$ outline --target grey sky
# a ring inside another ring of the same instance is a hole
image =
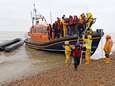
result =
[[[80,15],[80,13],[85,12],[92,12],[93,14],[97,19],[96,23],[92,26],[95,28],[103,28],[105,32],[115,32],[114,27],[114,22],[115,18],[113,17],[115,14],[115,0],[36,0],[36,6],[40,13],[44,15],[45,16],[47,21],[50,22],[50,9],[52,13],[52,20],[54,21],[58,15],[60,17],[64,14],[66,14],[66,16],[73,15]],[[0,28],[1,26],[0,31],[19,31],[28,31],[31,25],[31,21],[30,12],[32,10],[32,6],[34,1],[32,0],[0,0]]]

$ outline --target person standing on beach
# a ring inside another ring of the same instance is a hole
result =
[[[71,52],[71,47],[69,43],[69,41],[65,41],[65,47],[64,45],[65,51],[65,57],[66,57],[65,61],[65,65],[68,66],[71,64],[71,56],[70,58]]]
[[[85,58],[85,64],[90,64],[90,60],[91,52],[92,43],[92,39],[91,35],[87,35],[87,37],[88,38],[84,39],[86,49]]]
[[[110,62],[110,53],[112,49],[113,43],[112,39],[110,35],[107,35],[106,37],[106,41],[104,47],[105,57],[104,62],[107,64],[111,63]]]
[[[75,45],[73,52],[74,67],[76,71],[77,70],[77,66],[78,67],[80,63],[81,51],[80,45],[78,44],[79,45]]]

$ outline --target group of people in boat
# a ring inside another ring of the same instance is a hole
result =
[[[86,16],[85,13],[83,13],[79,16],[81,17],[75,16],[77,15],[73,16],[70,15],[69,18],[66,18],[65,14],[64,16],[63,14],[62,18],[57,17],[57,20],[52,24],[53,25],[49,24],[47,31],[48,29],[48,35],[49,39],[53,39],[63,37],[70,36],[74,36],[78,35],[81,36],[84,32],[88,30],[91,31],[91,28],[90,28],[92,25],[94,21],[94,19],[92,13],[88,12],[90,13],[86,13]]]
[[[90,58],[91,60],[91,53],[92,43],[92,39],[91,35],[87,35],[87,38],[85,38],[82,40],[86,43],[84,45],[80,45],[79,41],[78,43],[77,41],[76,45],[72,45],[68,42],[70,41],[65,41],[65,47],[64,45],[65,51],[65,57],[66,57],[65,61],[65,65],[68,66],[71,64],[71,54],[73,57],[74,67],[76,71],[77,69],[77,68],[79,65],[81,60],[79,60],[84,58],[85,60],[85,64],[90,64],[91,62]],[[112,49],[113,43],[112,39],[110,35],[106,35],[106,41],[103,49],[105,53],[104,63],[107,64],[111,63],[110,62],[110,54]],[[85,47],[85,56],[82,56],[84,52],[81,51],[83,51],[83,47]]]

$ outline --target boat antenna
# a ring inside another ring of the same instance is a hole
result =
[[[34,18],[32,14],[32,10],[30,13],[32,21],[32,25],[34,25]]]
[[[34,0],[34,4],[33,5],[34,9],[33,9],[35,17],[36,19],[37,14],[36,5],[35,4],[35,0]]]
[[[50,22],[52,25],[52,17],[51,8],[50,11]]]
[[[30,14],[32,21],[32,25],[34,25],[34,21],[35,21],[37,16],[37,12],[35,4],[35,0],[34,0],[33,9],[34,10],[30,12]]]

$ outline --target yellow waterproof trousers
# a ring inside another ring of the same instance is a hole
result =
[[[105,51],[105,55],[104,62],[105,64],[109,64],[110,62],[110,52]]]
[[[91,49],[86,49],[86,53],[85,60],[85,64],[90,64],[90,57]]]
[[[71,63],[71,59],[70,54],[71,56],[71,51],[69,52],[65,52],[65,56],[66,56],[65,62],[66,66],[69,66]]]
[[[67,30],[66,25],[63,29],[64,37],[68,36],[67,35]]]

